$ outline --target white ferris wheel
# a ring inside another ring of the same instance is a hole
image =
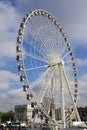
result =
[[[60,24],[56,19],[55,17],[51,15],[48,11],[39,9],[31,12],[27,14],[20,25],[18,32],[17,42],[16,51],[17,49],[17,54],[18,70],[20,73],[20,80],[23,84],[23,90],[26,91],[27,98],[31,103],[33,100],[34,106],[38,106],[44,114],[46,116],[50,119],[56,123],[58,123],[58,120],[55,114],[55,110],[60,109],[60,116],[59,120],[61,120],[64,128],[66,124],[66,122],[73,112],[75,113],[75,118],[80,121],[80,119],[76,106],[78,90],[78,79],[77,70],[74,57],[71,46],[69,40],[66,35],[66,34]],[[68,111],[69,109],[68,114],[67,113],[67,109]]]

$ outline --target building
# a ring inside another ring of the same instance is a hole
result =
[[[14,112],[14,120],[17,121],[22,121],[27,123],[31,120],[32,116],[33,107],[32,109],[31,105],[26,105],[28,104],[24,105],[15,105]]]

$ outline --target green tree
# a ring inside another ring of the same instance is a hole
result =
[[[8,111],[10,112],[3,113],[2,117],[1,118],[2,121],[5,122],[11,120],[12,122],[14,118],[14,114],[13,111]]]
[[[0,122],[1,120],[1,119],[3,115],[2,111],[1,113],[0,111]]]

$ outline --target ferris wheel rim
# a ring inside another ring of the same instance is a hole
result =
[[[23,51],[21,54],[21,51],[19,47],[19,46],[22,42],[23,37],[24,33],[23,35],[24,30],[27,25],[27,24],[32,17],[34,17],[38,15],[41,15],[42,17],[45,16],[47,18],[52,21],[55,26],[60,32],[60,33],[64,39],[66,45],[68,50],[69,54],[66,55],[69,55],[71,57],[72,67],[74,74],[75,79],[74,81],[75,87],[75,91],[74,98],[75,102],[77,101],[77,97],[78,89],[77,91],[78,87],[78,82],[77,71],[76,64],[75,62],[73,53],[71,47],[69,40],[66,35],[66,34],[59,23],[54,16],[52,16],[49,12],[45,10],[39,9],[40,10],[35,10],[27,14],[27,15],[23,20],[23,21],[20,25],[19,32],[18,30],[17,45],[17,53],[19,54],[20,52],[22,57],[23,53]],[[18,62],[19,67],[21,63],[23,66],[22,71],[24,72],[23,74],[25,75],[26,79],[26,81],[24,81],[24,85],[25,84],[29,85],[30,84],[27,77],[26,70],[25,65],[24,67],[24,62],[22,61],[17,60]],[[51,65],[49,64],[47,65],[45,66],[48,67]],[[34,57],[33,54],[32,57]],[[20,56],[20,55],[16,55],[19,56]],[[45,62],[47,62],[46,60]],[[21,48],[22,50],[22,47]]]

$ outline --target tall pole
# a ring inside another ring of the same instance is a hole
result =
[[[51,94],[52,101],[51,106],[52,104],[51,108],[52,106],[51,110],[52,108],[52,119],[56,120],[55,119],[55,110],[54,97],[54,88],[53,84],[54,86],[53,80],[53,76],[51,79],[51,88],[52,96]]]
[[[62,64],[59,64],[60,74],[60,92],[61,96],[60,94],[61,98],[61,116],[62,124],[62,128],[66,128],[65,115],[65,110],[64,97],[64,91],[63,80],[62,67],[61,68]]]

